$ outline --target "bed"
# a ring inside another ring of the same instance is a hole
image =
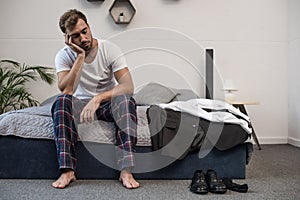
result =
[[[136,154],[136,164],[138,167],[133,172],[137,179],[191,179],[195,170],[200,169],[204,170],[213,169],[217,172],[219,176],[225,178],[244,179],[246,176],[246,166],[251,157],[252,147],[252,143],[248,141],[234,146],[234,147],[224,151],[214,148],[208,152],[205,157],[199,158],[199,151],[190,152],[185,158],[181,160],[166,156],[153,154],[150,134],[148,125],[147,112],[146,112],[150,105],[160,103],[164,103],[178,100],[183,101],[198,97],[191,90],[181,89],[171,89],[156,83],[149,83],[133,96],[137,102],[138,132]],[[53,139],[53,131],[51,114],[50,110],[55,96],[43,102],[41,106],[28,108],[10,112],[0,115],[0,178],[45,178],[54,179],[58,177],[59,173],[57,163],[56,150],[55,143]],[[117,179],[119,174],[115,163],[114,144],[114,129],[112,123],[99,120],[92,124],[79,126],[79,134],[80,140],[76,146],[78,162],[77,171],[77,177],[81,179]],[[150,93],[155,91],[155,95]]]

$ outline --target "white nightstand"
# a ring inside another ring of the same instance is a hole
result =
[[[247,115],[248,115],[246,110],[245,105],[258,105],[259,103],[260,102],[244,101],[227,101],[227,103],[228,103],[239,109],[241,112]],[[262,149],[260,145],[257,137],[253,127],[250,121],[250,124],[249,124],[252,129],[252,135],[254,140],[257,145],[259,150],[261,150]]]

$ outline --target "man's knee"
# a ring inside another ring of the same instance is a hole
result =
[[[125,94],[121,95],[120,95],[114,98],[112,104],[113,110],[117,111],[119,114],[120,112],[124,114],[126,113],[130,113],[136,116],[136,103],[134,99],[131,95]]]
[[[72,106],[72,95],[66,94],[62,94],[58,95],[54,103],[53,102],[52,110],[51,108],[52,114],[55,110],[60,109],[63,107],[60,105],[64,105],[64,106],[68,105]]]
[[[133,97],[132,96],[132,95],[127,94],[123,94],[121,95],[120,95],[114,98],[115,103],[118,105],[129,105],[135,107],[136,107],[136,103]]]
[[[72,101],[72,95],[66,94],[61,94],[57,96],[56,101]]]
[[[72,105],[73,97],[72,95],[66,94],[61,94],[57,96],[55,103],[67,105]]]

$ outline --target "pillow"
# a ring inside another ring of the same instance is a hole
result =
[[[141,88],[138,92],[133,95],[133,97],[138,105],[149,105],[163,103],[168,103],[176,96],[176,92],[169,88],[165,86],[154,82],[150,82]]]
[[[196,93],[195,94],[193,90],[189,89],[178,89],[176,90],[177,95],[176,96],[172,101],[187,101],[187,100],[199,98],[197,94]]]

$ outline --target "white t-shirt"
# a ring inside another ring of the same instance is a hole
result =
[[[106,40],[101,40],[97,39],[98,43],[98,51],[94,60],[90,64],[86,63],[83,64],[82,73],[79,82],[78,86],[74,94],[75,97],[82,99],[92,98],[94,96],[105,91],[111,90],[117,83],[114,77],[114,72],[127,67],[126,60],[121,51],[119,47],[112,43]],[[55,58],[56,73],[63,71],[71,69],[76,59],[77,55],[69,46],[66,46],[58,52]]]

